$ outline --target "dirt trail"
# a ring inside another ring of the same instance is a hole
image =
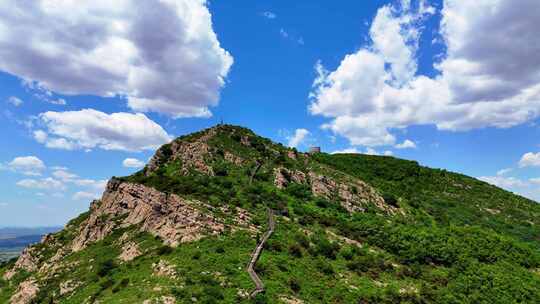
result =
[[[256,263],[259,258],[265,243],[269,238],[274,231],[275,227],[275,223],[274,214],[272,210],[268,208],[268,229],[263,236],[259,243],[255,249],[252,253],[250,262],[247,268],[247,272],[248,272],[252,280],[257,287],[251,292],[250,297],[253,298],[258,294],[264,291],[264,285],[263,283],[256,273],[254,269]]]

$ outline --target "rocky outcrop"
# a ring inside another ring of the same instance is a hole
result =
[[[380,209],[392,213],[397,209],[386,204],[382,196],[378,194],[376,190],[363,181],[356,179],[344,180],[337,183],[335,179],[313,172],[309,172],[309,177],[311,184],[312,193],[317,196],[323,197],[329,199],[336,197],[339,199],[341,205],[349,212],[360,212],[365,211],[366,206],[371,203]]]
[[[280,299],[281,303],[288,304],[304,304],[304,301],[301,300],[297,298],[290,296],[282,296],[278,299]]]
[[[115,227],[125,227],[137,224],[141,230],[160,237],[167,245],[176,246],[181,243],[197,240],[206,235],[218,234],[225,229],[225,225],[208,213],[204,213],[197,208],[204,205],[202,203],[186,200],[176,195],[163,193],[151,188],[138,184],[127,183],[112,179],[109,183],[101,201],[92,202],[90,216],[81,226],[78,234],[72,244],[72,250],[78,251],[84,248],[89,244],[104,239]]]
[[[61,283],[59,287],[60,287],[60,295],[62,296],[71,293],[81,285],[81,283],[73,280],[68,280],[66,281]]]
[[[120,260],[125,262],[130,261],[134,259],[142,254],[140,250],[138,245],[134,242],[127,242],[122,248],[122,252],[118,257]]]
[[[307,173],[297,170],[292,170],[282,167],[274,168],[274,184],[278,189],[283,189],[291,183],[304,184],[309,185],[312,193],[316,196],[331,200],[337,199],[344,208],[350,212],[360,212],[365,211],[367,205],[372,204],[384,211],[391,213],[395,213],[397,208],[387,205],[381,195],[373,188],[366,183],[360,180],[344,176],[338,179],[311,171]]]
[[[282,189],[283,189],[288,185],[289,181],[285,174],[284,173],[285,171],[281,168],[275,168],[274,171],[274,184],[277,188]]]
[[[39,287],[34,279],[29,279],[20,283],[15,293],[11,298],[10,301],[11,304],[30,304],[39,292]]]
[[[224,159],[228,162],[232,163],[238,166],[243,164],[244,163],[244,159],[238,156],[227,151],[225,151],[224,154]]]
[[[38,261],[36,249],[35,247],[29,247],[24,249],[14,266],[10,270],[5,273],[3,277],[5,280],[9,280],[20,270],[24,270],[28,272],[32,272],[38,270]]]
[[[216,129],[210,129],[203,135],[194,141],[175,140],[165,147],[160,148],[152,158],[146,168],[146,174],[148,175],[156,170],[165,162],[179,161],[181,165],[181,174],[188,174],[191,169],[210,175],[214,175],[213,169],[205,163],[205,159],[210,153],[210,146],[207,144],[208,140],[216,134]]]
[[[301,171],[295,170],[290,170],[284,167],[274,168],[274,184],[277,188],[281,189],[285,188],[288,184],[292,182],[300,184],[304,184],[308,182],[305,173]]]
[[[163,296],[159,298],[151,300],[150,299],[143,301],[143,304],[175,304],[176,302],[176,301],[175,297],[171,296]]]
[[[241,143],[245,146],[249,147],[251,146],[251,142],[248,136],[246,135],[245,135],[241,137]]]
[[[222,212],[226,215],[232,218],[232,221],[234,225],[232,228],[232,231],[236,231],[240,229],[247,230],[251,232],[258,232],[258,227],[252,224],[252,215],[246,210],[240,207],[236,207],[232,208],[226,205],[225,205],[218,208],[220,212]]]
[[[159,276],[167,277],[171,278],[175,278],[177,274],[175,269],[173,265],[171,265],[167,262],[165,260],[161,260],[157,263],[154,263],[152,266],[154,273],[154,275]]]

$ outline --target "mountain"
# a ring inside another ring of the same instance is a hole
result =
[[[7,239],[11,239],[19,237],[34,236],[39,235],[43,235],[56,232],[62,229],[62,227],[5,227],[0,229],[0,240]]]
[[[405,303],[540,303],[540,207],[537,203],[464,175],[423,167],[415,162],[390,157],[350,154],[330,155],[323,153],[305,154],[260,137],[247,129],[226,124],[175,139],[159,149],[144,169],[130,176],[110,179],[102,198],[91,203],[90,210],[68,223],[64,229],[43,238],[42,242],[26,249],[19,258],[0,265],[0,303]]]
[[[31,244],[38,243],[45,234],[52,233],[61,230],[63,227],[37,227],[33,228],[29,227],[28,228],[24,227],[21,228],[17,227],[10,228],[9,226],[5,228],[0,228],[0,262],[8,260],[18,256],[24,248]]]

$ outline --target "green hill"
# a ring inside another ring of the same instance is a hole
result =
[[[415,162],[389,157],[348,154],[304,154],[262,138],[245,128],[221,125],[174,140],[160,148],[146,167],[132,176],[111,179],[101,200],[93,202],[89,211],[70,222],[62,231],[49,235],[42,243],[29,248],[16,260],[0,265],[0,303],[13,303],[459,303],[540,303],[540,204],[467,176],[420,166]],[[257,244],[262,244],[262,252],[253,269],[264,285],[264,291],[250,298],[256,286],[246,270]],[[262,242],[271,217],[277,224],[266,242]]]

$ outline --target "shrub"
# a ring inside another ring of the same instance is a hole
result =
[[[173,252],[173,248],[169,246],[165,245],[158,248],[157,253],[159,255],[167,255],[172,253]]]
[[[289,246],[289,250],[288,250],[291,255],[295,257],[299,258],[303,256],[302,248],[297,244],[293,244]]]
[[[311,190],[308,185],[293,183],[292,183],[287,186],[286,191],[288,194],[300,200],[305,201],[309,200],[312,196]]]
[[[399,207],[398,201],[396,197],[393,195],[388,193],[383,195],[383,198],[386,204],[396,207]]]
[[[353,259],[356,253],[355,250],[356,247],[352,247],[348,246],[343,248],[342,249],[340,253],[343,257],[345,260],[349,261]]]
[[[216,286],[206,286],[204,289],[203,294],[208,298],[206,299],[219,300],[223,300],[224,298],[223,292],[222,291],[220,287]]]
[[[322,259],[319,259],[316,265],[319,270],[323,273],[327,275],[332,275],[334,274],[334,270],[331,264],[327,262]]]
[[[265,293],[260,293],[255,297],[254,302],[256,304],[267,304],[268,302],[268,298]]]
[[[297,233],[295,236],[295,238],[299,245],[303,247],[304,248],[308,249],[310,246],[310,242],[308,237],[303,233]]]
[[[330,206],[330,203],[326,200],[321,198],[317,198],[315,201],[316,205],[321,208],[326,208]]]
[[[206,276],[202,276],[200,280],[201,283],[206,285],[209,286],[219,286],[219,282],[213,277],[209,275],[204,275]]]
[[[119,291],[128,286],[130,280],[128,279],[130,278],[123,278],[114,288],[113,286],[112,292],[115,293],[119,292]]]
[[[283,249],[281,242],[277,240],[274,240],[270,239],[264,244],[264,248],[269,250],[277,252],[281,252]]]
[[[213,169],[216,176],[223,177],[228,176],[228,170],[226,165],[224,164],[218,164],[213,166]]]
[[[301,286],[298,280],[294,278],[290,278],[288,284],[289,286],[293,292],[297,293],[301,290]]]
[[[319,254],[331,259],[335,259],[337,253],[340,249],[340,245],[336,242],[331,242],[324,238],[321,238],[316,241],[316,250],[317,254]]]
[[[173,296],[175,296],[175,298],[179,300],[183,299],[188,298],[189,294],[189,292],[184,288],[173,287],[171,291]]]
[[[97,275],[100,277],[104,277],[108,275],[116,266],[113,260],[112,259],[108,259],[99,264],[97,272]]]
[[[223,246],[224,245],[219,245],[215,250],[215,252],[221,254],[225,252],[225,250]]]
[[[115,284],[115,281],[113,279],[109,278],[102,281],[99,283],[101,290],[105,290],[111,287]]]

